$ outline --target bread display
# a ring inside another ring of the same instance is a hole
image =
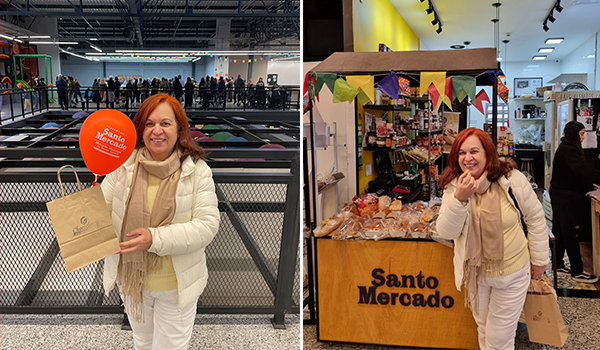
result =
[[[347,219],[343,217],[335,217],[337,218],[328,219],[324,220],[318,228],[313,231],[314,236],[317,237],[321,237],[326,236],[332,233]]]
[[[325,220],[313,232],[316,237],[330,236],[336,240],[364,239],[377,240],[387,238],[409,238],[432,239],[438,242],[452,245],[451,241],[444,240],[438,234],[436,228],[436,221],[441,205],[441,199],[435,198],[428,202],[418,201],[408,204],[404,204],[399,200],[393,200],[386,196],[379,197],[374,194],[364,194],[359,197],[355,197],[352,203],[346,203],[333,218]]]

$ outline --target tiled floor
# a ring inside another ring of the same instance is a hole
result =
[[[515,350],[522,350],[560,349],[569,350],[595,350],[600,349],[600,318],[600,299],[571,298],[559,297],[558,302],[569,335],[563,348],[561,348],[534,343],[529,342],[526,324],[519,323],[516,334],[515,343]],[[422,350],[423,348],[416,349],[401,347],[365,345],[342,343],[318,342],[316,339],[316,326],[307,326],[303,326],[304,349],[316,350],[320,349],[335,350],[391,350],[395,349],[412,350]]]
[[[132,332],[121,330],[122,315],[4,315],[0,316],[0,350],[37,349],[133,349]],[[284,350],[299,349],[301,332],[300,319],[299,315],[286,315],[286,330],[273,329],[269,315],[197,315],[189,349],[271,349]]]

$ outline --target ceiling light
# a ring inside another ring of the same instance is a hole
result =
[[[523,72],[528,72],[532,71],[532,69],[523,69]]]
[[[563,38],[548,38],[547,40],[546,38],[545,44],[559,44],[565,39]]]
[[[6,35],[0,34],[0,37],[6,38],[7,39],[16,41],[20,43],[23,43],[23,41],[16,38],[11,37]]]
[[[97,38],[90,38],[89,40],[93,41],[97,41],[99,39]]]
[[[18,36],[19,38],[30,39],[48,39],[52,37],[49,35],[36,35],[30,36],[24,35],[26,36]]]
[[[535,57],[534,55],[532,59],[535,60],[544,60],[548,57],[545,55],[536,55]]]
[[[94,45],[90,44],[90,47],[95,50],[99,52],[102,52],[102,50],[98,47]]]
[[[67,41],[63,42],[43,41],[31,41],[30,44],[46,44],[65,45],[75,45],[79,43],[77,42],[73,42]]]
[[[431,6],[425,10],[426,15],[430,15],[433,11],[432,7]]]
[[[450,48],[455,49],[463,49],[466,47],[463,45],[451,45]]]
[[[595,55],[589,55],[585,58],[595,58]]]
[[[438,29],[436,31],[437,34],[440,34],[442,32],[442,28],[441,24],[442,23],[438,24]]]
[[[435,16],[433,21],[431,22],[434,26],[438,24],[439,20],[438,20],[437,16]]]
[[[198,57],[191,61],[191,62],[195,62],[201,59],[203,57],[199,56],[201,57]]]
[[[539,65],[529,65],[526,67],[531,68],[539,68]]]
[[[546,23],[545,21],[543,24],[543,29],[546,33],[549,29],[549,28]]]
[[[549,53],[553,52],[555,48],[551,47],[549,48],[541,48],[537,51],[540,53]]]
[[[556,19],[555,18],[552,13],[552,11],[548,17],[548,20],[553,23],[554,23]]]
[[[497,57],[497,61],[499,62],[502,61],[502,57]]]
[[[555,8],[559,13],[562,12],[563,8],[560,4],[560,0],[557,0],[555,7]]]

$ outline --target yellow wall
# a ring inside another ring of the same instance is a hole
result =
[[[420,50],[420,40],[388,0],[369,0],[362,2],[359,0],[353,0],[353,26],[354,52],[377,52],[379,48],[379,43],[384,43],[394,51],[405,51]]]

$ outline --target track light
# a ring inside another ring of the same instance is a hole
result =
[[[557,2],[555,6],[555,8],[557,11],[557,12],[561,13],[563,11],[563,7],[560,4],[560,0],[557,0]]]
[[[429,15],[433,12],[433,10],[431,6],[425,10],[426,14]]]
[[[438,16],[435,16],[433,21],[432,22],[431,21],[432,25],[436,26],[439,22],[438,18],[436,17]]]
[[[442,23],[436,8],[433,2],[433,0],[428,0],[428,7],[425,11],[427,16],[433,13],[434,17],[431,23],[434,26],[438,26],[437,30],[436,28],[436,33],[439,34],[442,32]],[[424,2],[424,0],[419,1]]]
[[[553,15],[552,11],[553,12],[552,10],[549,16],[548,15],[548,20],[552,23],[554,23],[556,19],[555,18]]]
[[[438,23],[438,29],[436,31],[437,34],[440,34],[442,32],[442,28],[441,23]]]
[[[420,0],[421,4],[422,3],[426,0]]]
[[[549,28],[544,22],[543,27],[543,29],[546,33],[549,29]]]

